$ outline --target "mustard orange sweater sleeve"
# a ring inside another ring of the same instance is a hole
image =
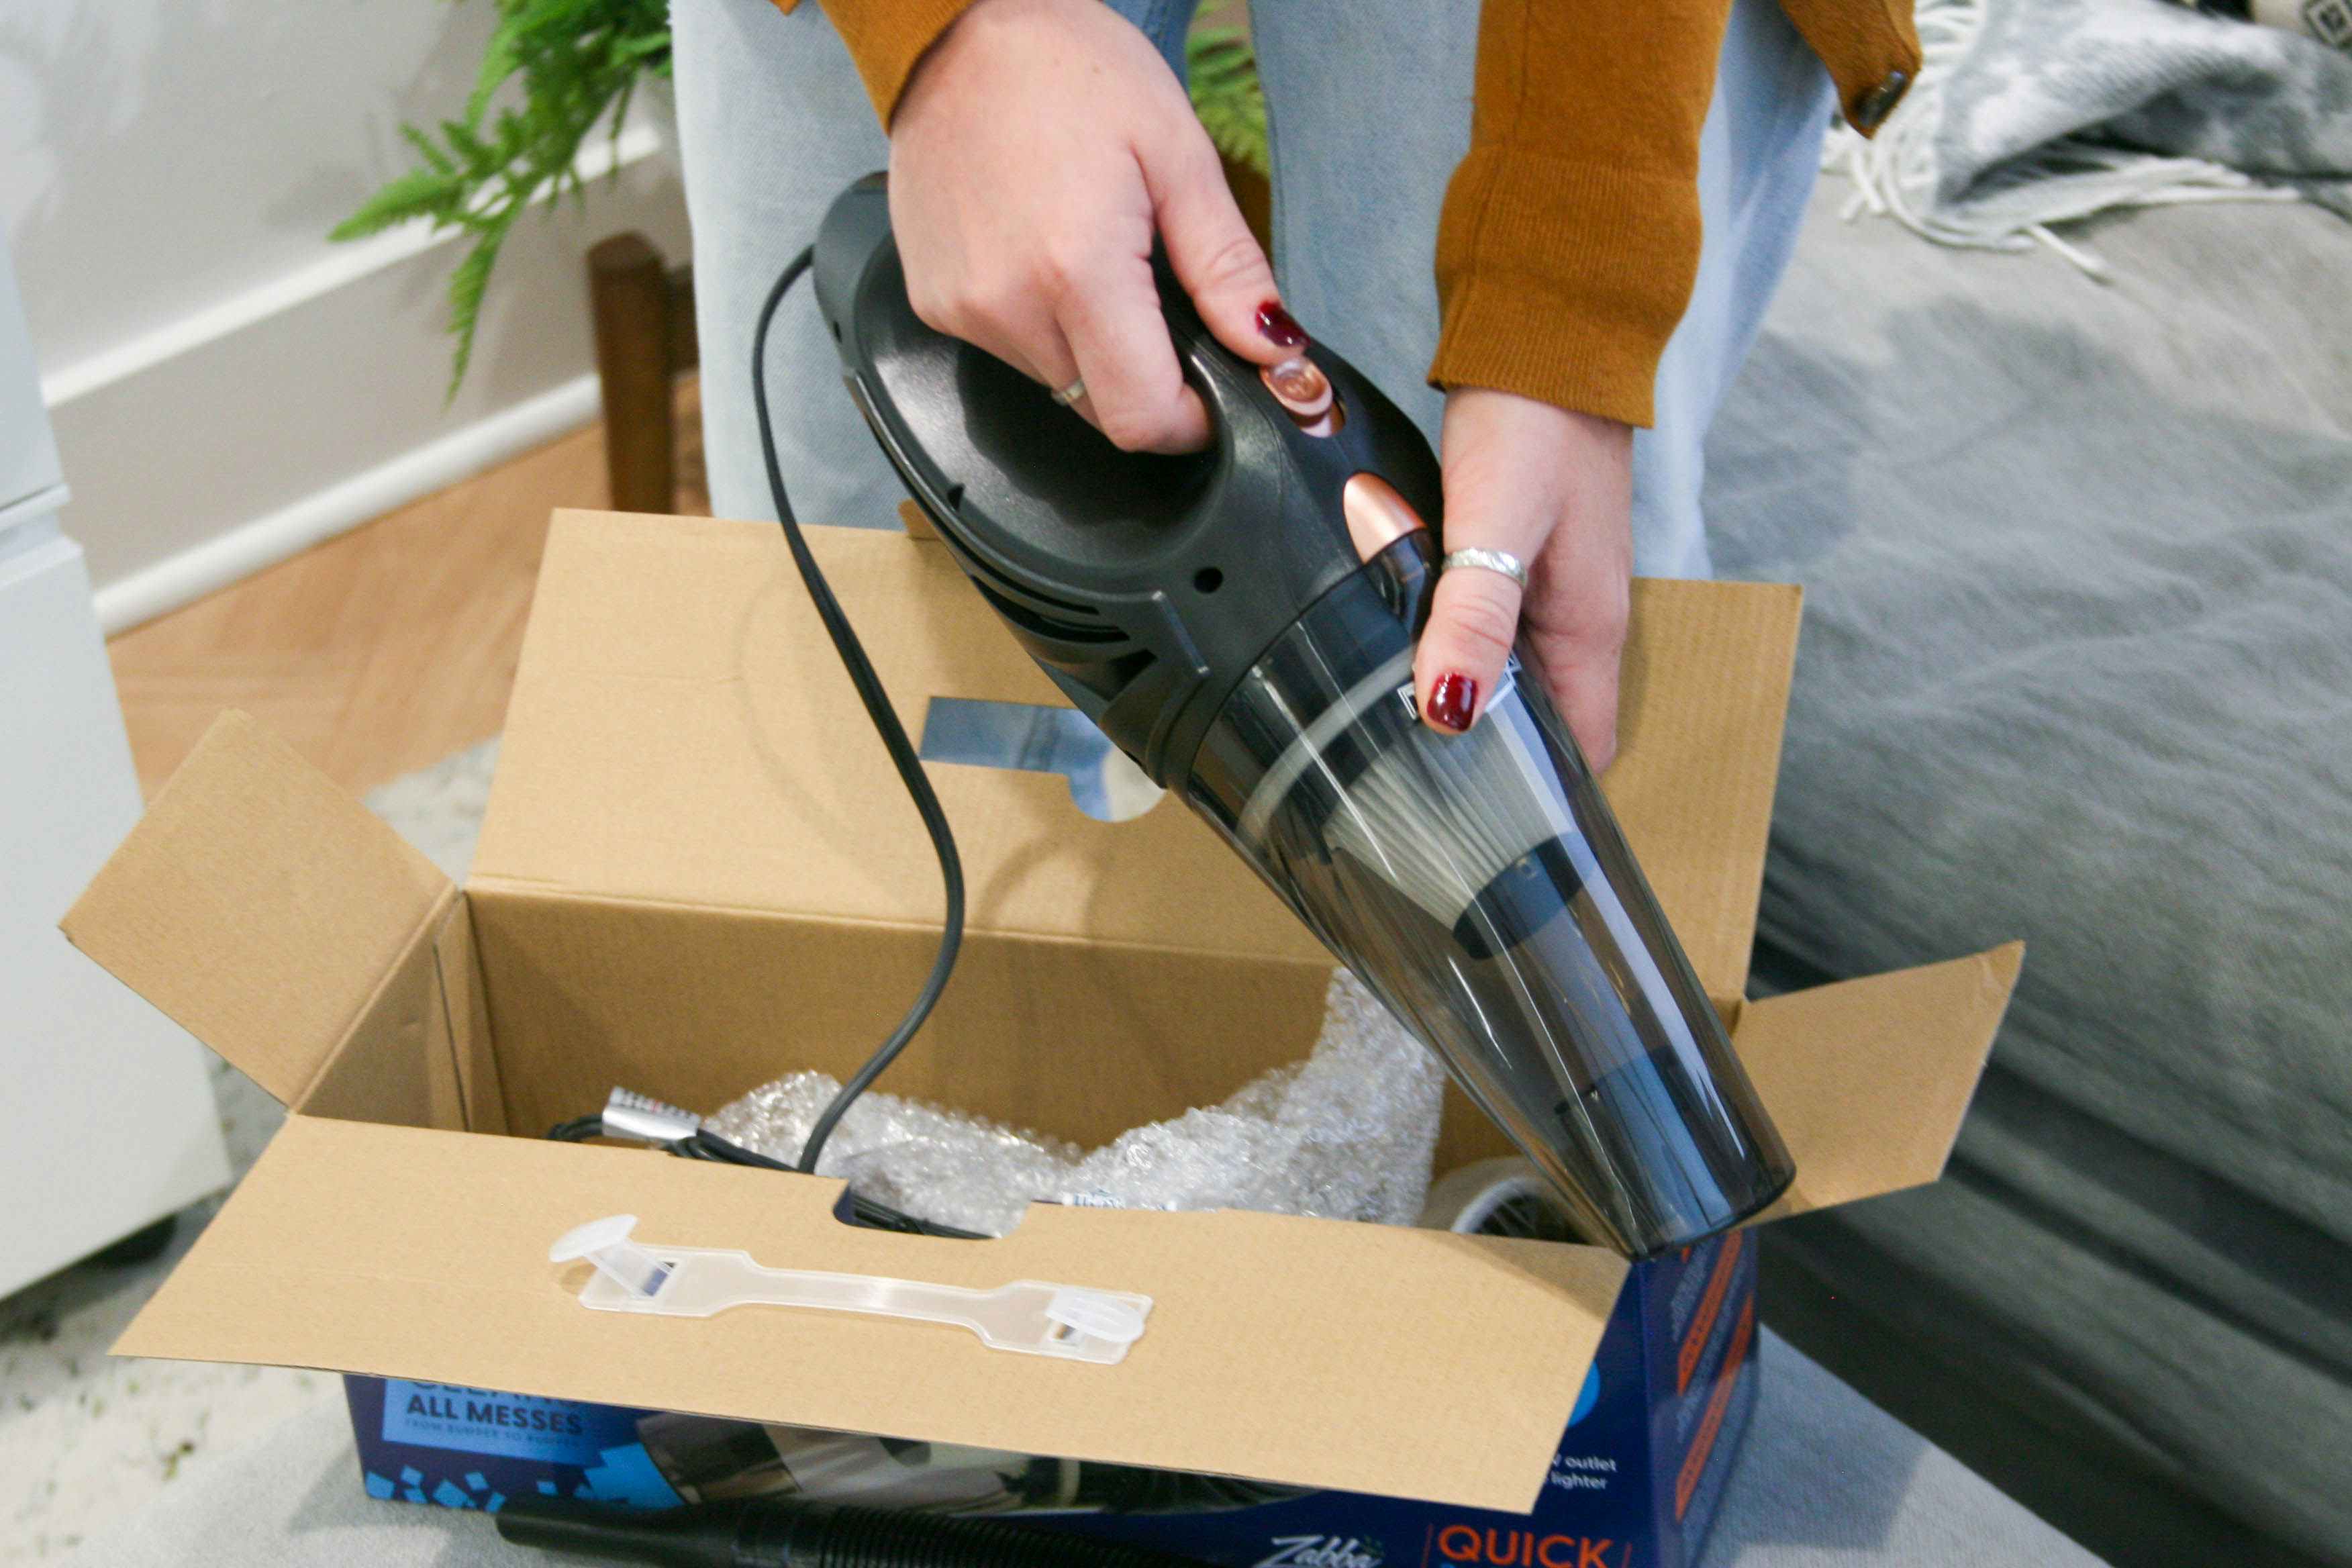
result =
[[[1490,387],[1640,426],[1650,423],[1655,366],[1689,300],[1699,256],[1698,148],[1730,0],[1484,0],[1470,151],[1450,182],[1443,211],[1435,259],[1443,326],[1430,379],[1439,384]]]
[[[1478,48],[1472,149],[1448,185],[1435,255],[1443,327],[1431,378],[1436,384],[1488,386],[1632,424],[1648,424],[1655,366],[1690,295],[1699,251],[1698,144],[1730,0],[1485,0]],[[823,0],[887,126],[916,62],[972,0]]]
[[[908,79],[921,57],[974,0],[824,0],[823,10],[848,49],[886,130],[888,126]],[[794,11],[801,0],[773,0],[781,11]]]

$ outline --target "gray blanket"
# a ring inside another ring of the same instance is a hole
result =
[[[1919,80],[1873,143],[1844,131],[1832,134],[1830,159],[1854,177],[1864,202],[1945,243],[2001,249],[2049,242],[2098,270],[2099,264],[2051,232],[2049,226],[2113,208],[2156,204],[2302,195],[2352,217],[2352,55],[2289,30],[2220,19],[2156,0],[1922,0],[1916,14],[1927,60]],[[2352,47],[2352,0],[2323,0],[2312,9],[2322,21],[2337,14]]]
[[[2302,204],[2149,211],[2098,226],[2120,282],[2097,285],[2047,255],[1997,256],[1922,247],[1885,223],[1838,224],[1826,182],[1792,277],[1711,446],[1708,502],[1719,565],[1730,574],[1801,581],[1810,591],[1762,918],[1761,965],[1792,977],[1872,972],[2026,937],[2024,983],[1945,1184],[1780,1229],[1767,1315],[1867,1392],[2119,1562],[2352,1563],[2352,227]]]

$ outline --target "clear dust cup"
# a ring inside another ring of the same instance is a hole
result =
[[[1559,1190],[1583,1237],[1640,1260],[1689,1244],[1759,1214],[1789,1186],[1795,1168],[1578,748],[1538,682],[1513,667],[1467,733],[1444,734],[1421,722],[1413,700],[1412,637],[1392,616],[1367,613],[1363,595],[1335,594],[1307,614],[1261,658],[1227,701],[1194,772],[1190,796],[1315,931],[1444,1060],[1459,1084]]]

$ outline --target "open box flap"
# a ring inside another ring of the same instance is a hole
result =
[[[402,957],[412,950],[456,891],[430,861],[248,715],[229,711],[217,720],[59,924],[69,941],[284,1102],[297,1102]]]
[[[474,877],[477,884],[936,927],[940,896],[930,849],[772,525],[560,511],[552,526]],[[1622,747],[1606,786],[1644,868],[1711,994],[1735,999],[1745,980],[1800,609],[1799,590],[1772,584],[1636,582],[1620,730]],[[966,858],[971,928],[1262,955],[1319,958],[1317,943],[1256,878],[1173,802],[1127,823],[1103,824],[1079,813],[1059,777],[937,763],[929,769]],[[807,535],[908,727],[919,738],[929,697],[1066,705],[939,546],[875,531],[810,528]]]
[[[1940,1176],[1977,1085],[2022,962],[2023,943],[2012,942],[1970,957],[1826,985],[1746,1004],[1733,1031],[1738,1050],[1795,1159],[1798,1174],[1790,1190],[1757,1224],[1930,1183]]]
[[[656,1153],[336,1121],[296,1114],[115,1349],[121,1354],[304,1365],[587,1400],[1385,1494],[1520,1512],[1533,1505],[1627,1268],[1601,1250],[1236,1212],[1177,1214],[1034,1206],[1013,1235],[993,1241],[941,1240],[851,1228],[832,1217],[838,1183],[670,1159]],[[1118,1366],[1096,1366],[989,1350],[963,1330],[837,1313],[754,1306],[697,1320],[590,1311],[574,1299],[585,1266],[551,1267],[548,1246],[570,1227],[610,1213],[635,1213],[644,1243],[743,1248],[761,1263],[987,1288],[1024,1279],[1145,1293],[1155,1300],[1147,1331]]]

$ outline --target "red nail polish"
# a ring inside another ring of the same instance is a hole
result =
[[[1306,332],[1276,300],[1269,300],[1261,304],[1256,312],[1256,324],[1263,336],[1279,347],[1294,350],[1303,347],[1308,341]]]
[[[1433,683],[1424,707],[1425,715],[1439,727],[1456,732],[1465,731],[1471,725],[1475,713],[1479,684],[1474,679],[1457,672],[1447,672]]]

